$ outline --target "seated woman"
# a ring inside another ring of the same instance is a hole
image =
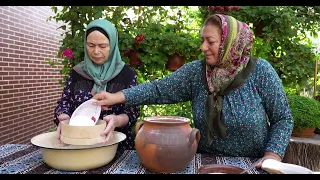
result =
[[[106,91],[112,93],[138,85],[137,84],[137,74],[127,65],[122,61],[118,46],[118,36],[115,26],[106,20],[98,19],[88,24],[85,34],[84,51],[84,60],[75,66],[74,66],[66,80],[62,95],[54,112],[54,123],[58,126],[57,131],[60,139],[60,122],[69,119],[76,108],[84,102],[92,98],[97,93],[101,91]],[[99,118],[104,120],[108,123],[102,135],[102,136],[106,136],[105,143],[110,138],[114,130],[124,133],[127,137],[126,140],[121,142],[118,147],[119,151],[123,151],[125,149],[134,149],[134,137],[131,129],[135,124],[140,114],[139,106],[135,105],[131,105],[122,103],[111,105],[108,110],[102,110]]]

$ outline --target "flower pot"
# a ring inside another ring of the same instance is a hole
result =
[[[267,25],[265,25],[264,21],[260,21],[255,27],[254,33],[256,37],[261,37],[261,39],[264,35],[264,33],[263,28]]]
[[[300,128],[302,129],[293,128],[292,135],[293,136],[295,137],[308,138],[312,137],[316,128]]]
[[[316,128],[314,132],[316,134],[320,134],[320,128]]]
[[[179,54],[175,54],[173,55],[172,55],[168,57],[167,68],[168,69],[171,71],[175,71],[183,65],[185,61],[185,57],[183,56],[177,55]]]
[[[140,66],[142,62],[138,56],[138,52],[134,50],[130,50],[128,54],[128,56],[130,60],[130,66],[134,67],[138,67]]]

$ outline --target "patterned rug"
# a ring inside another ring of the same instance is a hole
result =
[[[74,172],[70,171],[62,171],[54,169],[49,166],[43,162],[41,152],[39,148],[32,145],[27,145],[8,144],[0,146],[0,174],[158,174],[149,171],[140,164],[140,161],[135,151],[129,149],[119,156],[116,156],[111,162],[106,165],[102,167],[86,171],[78,171]],[[237,166],[241,168],[246,168],[256,160],[255,158],[239,157],[216,157],[211,155],[203,154],[196,154],[188,167],[184,171],[177,173],[172,174],[197,174],[198,170],[201,165],[212,164],[223,164]],[[249,172],[251,174],[266,174],[266,171],[254,169]]]

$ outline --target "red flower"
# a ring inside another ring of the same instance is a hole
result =
[[[66,57],[70,59],[73,58],[73,53],[72,55],[73,51],[69,48],[65,49],[62,53],[62,58]]]
[[[141,44],[139,43],[145,39],[145,38],[142,34],[138,34],[135,38],[135,43],[136,45]]]

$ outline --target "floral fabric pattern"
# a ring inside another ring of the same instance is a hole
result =
[[[218,59],[218,64],[214,67],[206,66],[207,72],[206,72],[209,90],[211,92],[215,95],[220,91],[222,87],[230,83],[239,72],[246,67],[250,56],[253,42],[252,32],[249,26],[245,23],[238,21],[233,17],[220,14],[217,14],[221,20],[222,31],[221,40],[221,44],[219,50],[220,53]]]

